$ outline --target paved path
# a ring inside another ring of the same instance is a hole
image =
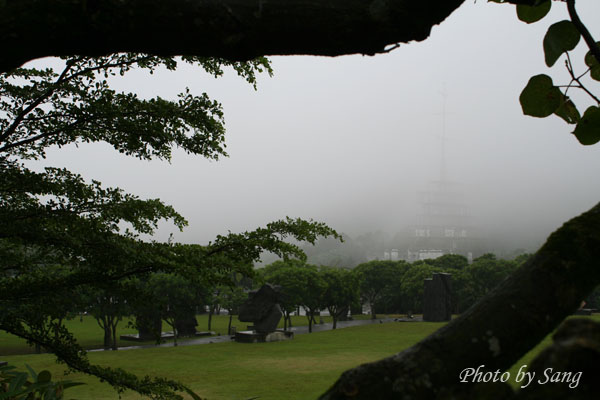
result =
[[[193,339],[186,339],[183,341],[178,342],[178,346],[186,346],[217,343],[230,342],[232,341],[232,335],[221,335],[219,336],[212,336]],[[383,319],[377,319],[373,320],[369,319],[365,320],[338,321],[337,325],[337,329],[341,329],[354,326],[385,323],[397,321],[404,321],[404,319],[399,319],[385,318]],[[166,347],[175,347],[173,342],[149,345],[139,345],[120,347],[117,349],[122,350],[127,350],[147,348]],[[313,325],[313,332],[318,332],[330,330],[332,329],[333,325],[332,323],[325,323]],[[301,326],[297,327],[293,327],[290,329],[295,335],[308,333],[308,326]],[[103,349],[93,349],[88,352],[101,351],[106,351]]]

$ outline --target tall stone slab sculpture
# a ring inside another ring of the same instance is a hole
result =
[[[138,330],[138,340],[143,341],[152,340],[156,340],[161,337],[162,321],[160,315],[145,314],[143,313],[136,316],[136,323]],[[122,336],[121,339],[128,339]]]
[[[252,330],[261,333],[268,333],[276,330],[278,324],[283,314],[279,305],[279,287],[273,286],[269,284],[265,284],[257,291],[249,293],[249,298],[240,308],[238,319],[243,322],[253,322]]]
[[[425,279],[424,284],[423,318],[424,321],[438,322],[445,321],[449,321],[451,318],[451,299],[452,293],[451,274],[443,273],[434,273],[431,279]]]
[[[177,319],[175,322],[175,326],[177,330],[178,336],[183,337],[188,337],[196,335],[196,329],[197,323],[195,311],[195,307],[191,307],[187,310],[187,314],[185,317]]]
[[[280,287],[268,284],[264,284],[259,290],[249,293],[249,298],[240,308],[238,319],[243,322],[251,322],[254,324],[248,327],[249,330],[235,333],[235,341],[249,343],[279,341],[293,338],[293,333],[277,330],[278,324],[283,314],[278,303],[280,298]]]

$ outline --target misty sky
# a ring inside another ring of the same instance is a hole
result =
[[[176,152],[171,164],[158,161],[147,162],[123,156],[103,144],[86,145],[51,151],[44,165],[65,166],[107,186],[118,186],[143,198],[159,198],[172,205],[189,220],[190,226],[181,233],[171,226],[163,226],[155,237],[164,241],[172,231],[179,242],[206,243],[220,233],[249,230],[285,216],[313,218],[352,235],[379,230],[395,233],[411,221],[417,210],[417,191],[426,187],[428,181],[439,178],[443,96],[446,92],[447,177],[462,184],[478,222],[491,234],[513,234],[529,246],[543,242],[545,236],[567,219],[600,202],[600,146],[582,147],[570,133],[573,128],[554,115],[544,120],[523,116],[517,98],[531,76],[541,73],[551,74],[556,82],[569,83],[562,58],[551,70],[545,66],[541,41],[548,26],[566,17],[566,4],[553,2],[553,11],[542,21],[529,26],[517,20],[513,6],[468,1],[439,26],[434,27],[430,38],[423,42],[407,44],[387,55],[332,57],[272,57],[274,77],[260,77],[257,91],[231,72],[219,80],[186,65],[174,73],[134,73],[115,83],[116,88],[135,91],[143,97],[173,97],[187,86],[196,94],[206,92],[224,105],[229,158],[214,162]],[[600,1],[584,0],[576,2],[581,17],[597,40],[600,36]],[[573,89],[572,96],[581,112],[591,103]],[[576,51],[577,71],[584,71],[582,60],[585,49],[582,41]]]

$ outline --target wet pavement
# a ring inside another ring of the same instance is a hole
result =
[[[370,319],[364,320],[340,321],[337,322],[337,329],[341,329],[354,326],[374,324],[379,324],[393,322],[410,322],[417,321],[417,319],[411,320],[400,318],[383,318],[374,320]],[[231,342],[233,337],[232,335],[222,335],[218,336],[208,336],[192,339],[188,339],[186,338],[178,342],[178,346],[188,346],[204,344],[210,344],[227,342]],[[146,345],[138,345],[119,347],[118,350],[127,350],[162,347],[175,347],[173,342],[168,343]],[[314,324],[311,331],[318,332],[332,330],[333,323]],[[308,333],[308,326],[301,326],[297,327],[293,327],[289,329],[295,335]],[[94,349],[92,350],[88,350],[88,352],[105,351],[104,349]]]

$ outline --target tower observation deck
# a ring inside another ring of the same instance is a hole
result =
[[[459,254],[466,257],[471,261],[478,242],[473,220],[462,185],[447,179],[446,164],[446,100],[447,96],[445,90],[440,93],[443,98],[440,162],[440,175],[438,180],[430,181],[426,188],[418,193],[418,200],[420,211],[416,218],[416,224],[408,228],[409,234],[407,260],[412,261],[436,258],[446,254]]]
[[[430,182],[427,189],[417,193],[421,211],[417,216],[417,223],[409,228],[409,245],[407,257],[408,261],[424,260],[438,257],[447,254],[461,254],[471,260],[473,256],[473,250],[475,246],[473,218],[465,201],[460,185],[446,180]]]

